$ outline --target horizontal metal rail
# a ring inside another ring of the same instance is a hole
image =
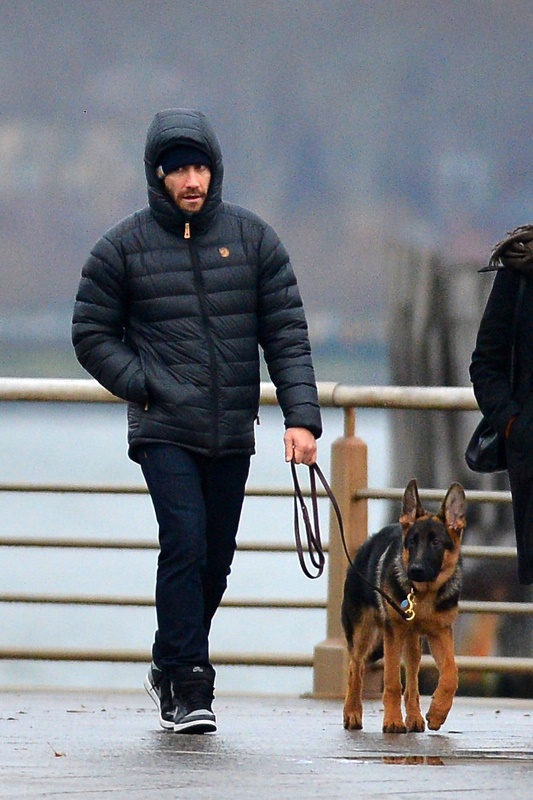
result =
[[[456,655],[455,660],[460,671],[478,672],[487,673],[523,673],[527,674],[532,672],[532,662],[531,658],[527,658],[500,656],[466,656]],[[424,655],[421,659],[421,669],[436,669],[436,665],[432,657],[428,655]]]
[[[470,601],[464,600],[459,603],[459,612],[464,613],[511,615],[515,616],[526,615],[533,615],[533,603],[523,602],[499,601]]]
[[[147,486],[139,485],[117,485],[103,484],[81,485],[58,483],[44,484],[14,483],[0,483],[0,492],[9,493],[70,493],[75,494],[148,495]],[[364,488],[355,492],[353,496],[354,501],[366,499],[383,500],[402,500],[405,489],[400,488]],[[511,503],[511,495],[509,491],[466,490],[465,494],[468,502],[493,503]],[[295,495],[292,487],[247,487],[246,495],[250,497],[272,497],[291,498]],[[438,501],[442,500],[442,490],[420,488],[419,493],[422,500]],[[326,498],[327,494],[325,490],[317,488],[317,497]],[[310,497],[311,493],[309,488],[302,486],[302,496]]]
[[[0,547],[42,548],[89,549],[147,550],[158,550],[159,546],[156,540],[114,539],[83,538],[79,539],[60,537],[49,537],[45,538],[22,536],[24,537],[14,536],[10,537],[0,537]],[[296,552],[295,544],[279,542],[249,542],[237,543],[237,549],[241,552],[288,553]],[[327,543],[323,543],[324,553],[329,549]],[[307,545],[303,545],[303,550],[308,551]]]
[[[14,593],[0,593],[0,603],[43,604],[113,606],[154,607],[154,599],[150,597],[83,595],[61,595]],[[285,599],[263,598],[259,599],[253,598],[234,599],[224,598],[221,605],[227,608],[309,609],[326,609],[326,600],[304,599]]]
[[[321,407],[345,408],[345,436],[354,435],[354,409],[360,408],[450,411],[479,411],[472,389],[468,387],[411,387],[347,386],[333,382],[322,382],[317,385]],[[93,380],[0,378],[0,402],[123,403]],[[146,662],[150,660],[150,651],[92,649],[0,647],[0,659],[20,660]],[[44,539],[28,536],[2,536],[0,540],[0,547],[79,548],[145,550],[158,550],[157,540],[74,539],[57,537]],[[68,595],[48,595],[3,592],[0,596],[1,603],[25,603],[82,606],[153,606],[153,598]],[[4,483],[0,484],[0,493],[36,493],[104,495],[147,495],[145,485],[73,485],[61,483]],[[223,665],[314,667],[313,654],[253,653],[213,653],[213,663]],[[533,672],[533,660],[528,658],[456,656],[460,670],[487,673]],[[223,600],[223,605],[229,608],[326,609],[326,600],[246,599]],[[533,613],[533,604],[527,603],[465,601],[460,602],[461,614],[529,615]],[[516,559],[515,547],[465,546],[462,551],[465,558]],[[385,489],[365,488],[354,493],[353,500],[401,500],[404,488]],[[294,543],[246,542],[238,545],[238,550],[251,552],[295,553]],[[467,491],[468,502],[511,503],[510,493],[493,491]],[[291,498],[294,490],[284,487],[247,488],[247,496]],[[271,383],[261,383],[261,405],[277,405],[275,390]],[[440,502],[442,494],[440,490],[419,489],[421,499]],[[431,656],[422,656],[422,669],[435,669],[435,664]],[[320,488],[319,497],[326,497],[326,493]],[[304,495],[309,497],[309,489],[304,489]]]
[[[6,648],[0,648],[0,659],[7,660],[36,661],[89,662],[128,663],[149,663],[151,659],[151,652],[142,650],[77,649],[55,648]],[[304,667],[311,668],[315,665],[313,655],[302,654],[270,653],[250,652],[252,653],[212,653],[212,660],[215,665],[280,667]],[[463,656],[457,655],[456,659],[459,670],[490,673],[531,673],[531,659],[512,657],[489,657]],[[436,665],[431,655],[423,655],[421,659],[421,670],[435,669]]]
[[[474,410],[479,409],[471,387],[367,386],[348,386],[334,382],[318,382],[319,403],[324,407],[449,410]],[[21,402],[122,403],[123,401],[110,393],[93,379],[4,378],[0,378],[0,401]],[[261,386],[260,401],[262,405],[277,405],[275,389],[271,383],[263,382]]]
[[[11,593],[0,593],[0,603],[23,604],[105,606],[134,607],[154,607],[154,599],[150,597],[83,595],[66,595]],[[221,603],[222,607],[233,608],[302,609],[324,609],[328,606],[326,599],[300,599],[248,598],[236,599],[224,598]],[[533,615],[533,603],[521,602],[491,601],[465,601],[459,603],[459,613],[518,615]]]
[[[353,496],[354,501],[365,499],[396,500],[402,500],[405,488],[386,488],[382,489],[374,488],[363,488],[356,491]],[[465,494],[467,502],[492,503],[511,503],[511,491],[466,490]],[[421,489],[418,490],[421,499],[439,502],[442,500],[442,489]]]
[[[48,538],[12,536],[8,537],[0,537],[0,547],[87,549],[150,550],[158,550],[159,546],[156,540],[147,540],[125,539],[121,540],[88,538],[80,539],[61,537],[46,537]],[[462,550],[463,558],[508,559],[516,557],[516,548],[511,546],[493,546],[463,545]],[[286,553],[296,553],[295,544],[279,542],[250,542],[238,542],[237,549],[241,552]],[[328,542],[323,542],[323,552],[328,552]],[[303,545],[304,552],[308,550],[307,546]]]
[[[148,495],[148,487],[141,485],[118,485],[102,484],[82,485],[58,483],[43,484],[27,483],[0,483],[0,492],[9,493],[31,493],[76,494],[103,495],[107,494],[114,495]],[[250,497],[270,497],[293,498],[294,490],[289,487],[247,487],[246,495]],[[309,488],[301,487],[303,497],[310,497],[311,493]],[[317,488],[317,497],[327,498],[325,490]]]
[[[501,559],[512,559],[516,558],[516,548],[512,546],[491,546],[469,545],[462,545],[461,552],[464,558]]]
[[[76,662],[150,663],[151,659],[150,651],[140,650],[77,649],[55,648],[36,648],[2,647],[0,651],[0,660],[22,660]],[[212,653],[211,660],[217,665],[283,667],[313,667],[313,657],[307,654],[269,653],[253,652],[251,653]]]

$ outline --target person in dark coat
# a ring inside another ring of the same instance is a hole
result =
[[[141,465],[158,520],[160,549],[156,581],[157,628],[145,687],[158,707],[161,726],[176,732],[199,733],[217,730],[212,707],[215,673],[209,658],[209,628],[227,585],[255,436],[260,396],[260,349],[275,387],[285,424],[285,459],[310,465],[316,461],[316,440],[321,434],[321,418],[306,320],[296,280],[286,249],[273,229],[256,214],[222,200],[223,164],[219,141],[203,112],[187,109],[169,109],[156,114],[147,133],[145,152],[148,205],[115,225],[95,245],[83,269],[74,309],[72,335],[76,355],[83,367],[110,392],[128,402],[128,455]]]
[[[517,547],[517,565],[519,582],[524,585],[533,584],[533,226],[521,226],[510,233],[509,237],[496,246],[488,266],[481,271],[496,270],[493,285],[481,321],[470,366],[470,374],[476,399],[483,415],[505,439],[506,453]],[[513,389],[510,384],[514,318],[521,276],[525,279],[519,307],[515,339]]]

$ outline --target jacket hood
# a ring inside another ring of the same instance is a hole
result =
[[[206,230],[222,201],[223,167],[222,155],[218,138],[203,112],[192,109],[183,109],[177,108],[164,110],[156,113],[147,132],[144,161],[147,184],[149,205],[157,221],[166,229],[181,233],[186,222],[190,222],[192,229],[197,231]],[[193,214],[188,214],[179,209],[167,193],[163,183],[157,176],[156,171],[160,154],[165,150],[181,145],[193,146],[207,153],[213,165],[211,180],[207,197],[201,210]]]

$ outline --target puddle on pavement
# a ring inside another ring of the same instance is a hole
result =
[[[366,754],[361,756],[345,757],[336,760],[349,762],[368,763],[378,763],[396,765],[417,765],[444,766],[450,759],[443,760],[439,757],[435,756],[419,756],[415,755],[403,756],[384,756],[370,755]]]
[[[387,756],[382,758],[382,763],[387,764],[395,764],[417,765],[422,764],[432,766],[444,766],[445,762],[440,757],[432,756]]]
[[[508,762],[521,761],[533,761],[532,753],[503,752],[502,751],[471,755],[467,753],[455,756],[449,754],[444,757],[424,755],[390,755],[362,754],[355,756],[344,756],[335,760],[353,763],[377,763],[393,765],[412,765],[441,766],[460,765],[477,763],[481,764],[491,760],[496,760]]]

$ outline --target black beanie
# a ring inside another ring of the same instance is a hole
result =
[[[163,152],[158,159],[159,163],[157,169],[157,177],[163,179],[171,172],[181,167],[191,165],[204,165],[212,169],[212,163],[210,157],[203,151],[193,146],[178,146]]]

